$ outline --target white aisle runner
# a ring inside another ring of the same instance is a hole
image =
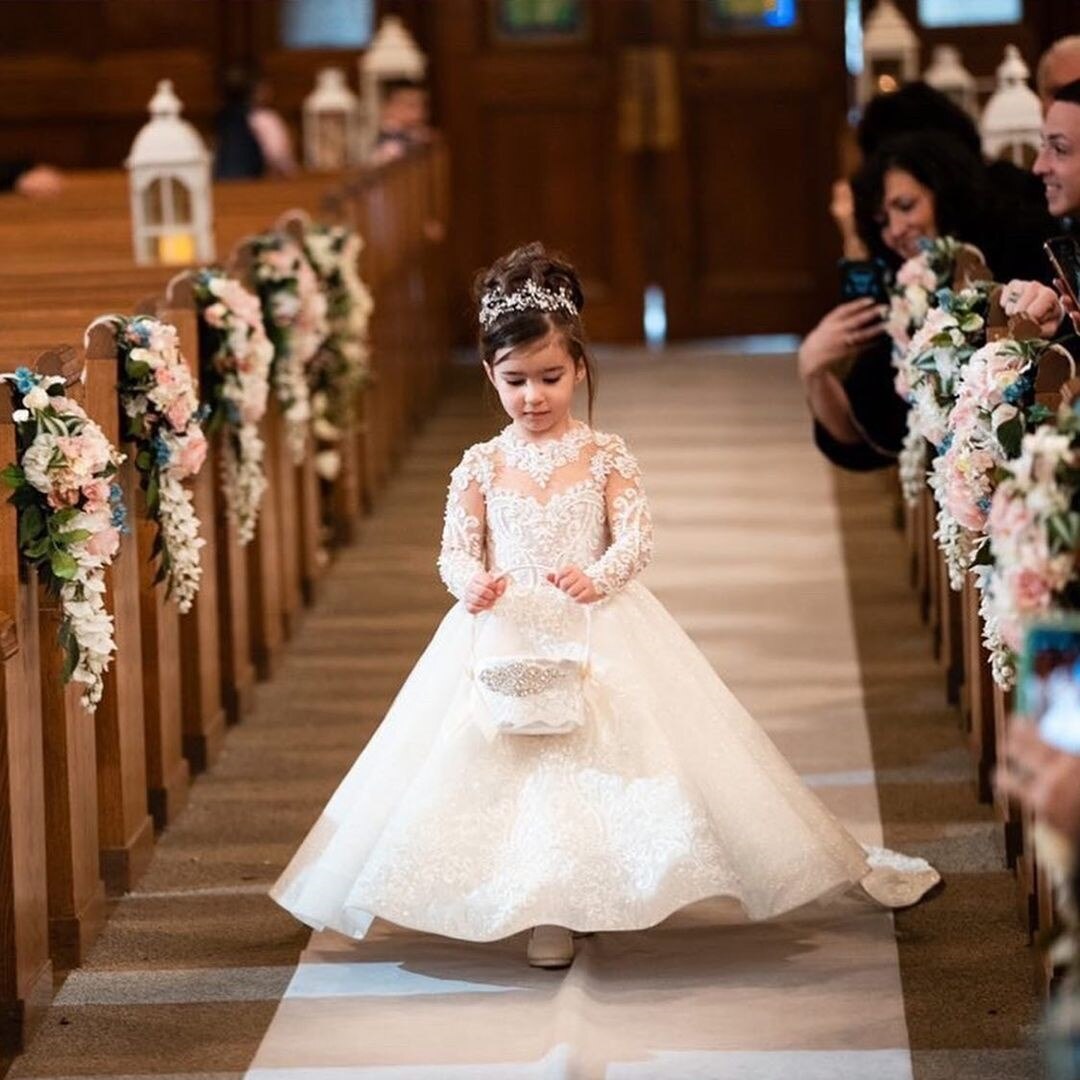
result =
[[[380,924],[371,938],[355,943],[332,933],[314,934],[248,1074],[249,1080],[426,1080],[865,1080],[910,1080],[912,1074],[891,916],[855,895],[774,922],[747,926],[723,902],[698,906],[647,932],[597,935],[580,941],[574,965],[565,972],[538,972],[525,965],[523,936],[482,946],[427,936]],[[644,579],[701,646],[722,675],[808,781],[863,843],[881,843],[881,829],[833,491],[826,466],[809,443],[807,418],[789,358],[704,358],[669,350],[658,360],[620,358],[603,367],[597,426],[624,434],[641,460],[656,522],[657,557]]]

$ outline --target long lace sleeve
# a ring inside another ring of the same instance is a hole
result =
[[[451,474],[439,557],[437,563],[440,576],[450,593],[461,601],[470,580],[485,569],[484,555],[485,507],[483,492],[484,461],[471,449]]]
[[[604,597],[623,588],[648,565],[652,555],[653,537],[652,521],[637,462],[620,437],[610,436],[609,441],[594,457],[592,467],[606,475],[605,491],[608,525],[611,541],[603,555],[583,570]]]

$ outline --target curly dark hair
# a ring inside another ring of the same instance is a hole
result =
[[[872,254],[894,265],[898,260],[896,254],[887,247],[881,235],[881,219],[886,174],[893,169],[907,173],[933,193],[937,232],[982,247],[987,238],[986,227],[991,196],[984,166],[979,158],[955,138],[942,132],[932,130],[898,136],[884,142],[852,179],[856,224],[860,236]]]
[[[517,248],[477,274],[474,280],[473,294],[478,306],[489,291],[500,289],[509,296],[530,282],[551,292],[568,294],[576,310],[575,315],[561,309],[550,312],[536,310],[506,311],[488,329],[480,328],[478,344],[481,360],[489,369],[493,367],[500,352],[541,341],[552,334],[558,334],[574,362],[584,366],[588,398],[588,415],[591,424],[595,396],[596,372],[589,353],[581,315],[585,300],[579,275],[570,262],[561,254],[549,251],[538,241]]]
[[[981,155],[981,138],[976,124],[966,111],[944,94],[922,81],[915,81],[904,85],[894,92],[876,94],[866,105],[857,129],[856,138],[863,155],[868,158],[885,142],[903,134],[933,130],[950,135],[974,154]]]

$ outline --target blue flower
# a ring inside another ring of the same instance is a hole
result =
[[[1021,403],[1023,399],[1032,388],[1033,385],[1030,376],[1025,374],[1003,391],[1003,400],[1007,403],[1014,405]]]
[[[19,366],[14,373],[14,380],[17,390],[20,395],[24,395],[30,392],[40,382],[40,377],[24,366]]]
[[[950,431],[946,433],[946,434],[938,448],[940,453],[943,454],[949,450],[954,440],[954,433]]]
[[[984,513],[989,513],[991,506],[991,500],[988,496],[984,496],[977,501],[977,506],[980,511]]]
[[[941,288],[934,294],[939,307],[948,313],[953,313],[955,305],[955,296],[951,289],[945,288]]]
[[[155,438],[152,444],[156,464],[160,467],[168,464],[170,460],[171,456],[169,448],[163,439],[160,437]]]

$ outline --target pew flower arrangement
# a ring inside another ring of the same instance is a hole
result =
[[[928,466],[927,441],[937,444],[944,435],[944,420],[961,360],[953,358],[959,349],[968,356],[984,331],[984,316],[988,285],[967,285],[954,291],[954,281],[970,282],[989,277],[982,255],[977,249],[947,236],[922,242],[920,251],[899,268],[891,294],[886,329],[892,340],[896,392],[910,404],[907,429],[898,462],[903,495],[912,504],[925,484]]]
[[[948,289],[939,290],[935,297],[937,305],[928,312],[925,321],[913,335],[906,349],[895,358],[896,388],[910,403],[907,420],[908,428],[905,445],[922,447],[928,442],[938,449],[946,438],[950,413],[955,403],[958,383],[965,364],[985,340],[988,287],[980,285],[955,292]],[[920,454],[921,469],[905,469],[905,497],[913,503],[925,481],[925,458]]]
[[[312,367],[310,383],[313,419],[312,428],[318,443],[315,468],[323,479],[333,480],[340,469],[341,459],[337,445],[352,418],[355,394],[370,377],[368,334],[373,305],[372,295],[358,274],[358,260],[364,244],[357,231],[340,226],[308,225],[304,232],[304,249],[327,298],[328,336]]]
[[[300,247],[284,233],[267,233],[255,238],[252,244],[255,285],[261,302],[265,327],[274,348],[272,382],[275,393],[283,408],[288,444],[296,463],[302,461],[311,417],[308,370],[328,334],[327,302],[315,273]]]
[[[1015,661],[1028,622],[1056,611],[1080,609],[1080,579],[1077,557],[1080,546],[1080,417],[1075,406],[1064,406],[1055,418],[1023,436],[1018,454],[1005,468],[991,502],[986,525],[992,564],[985,568],[982,609],[986,622],[986,643],[991,652],[994,677],[1006,689],[1015,678]]]
[[[165,582],[167,595],[175,596],[181,614],[189,611],[198,589],[202,571],[199,552],[206,542],[199,536],[199,522],[194,509],[192,493],[182,482],[198,473],[206,456],[207,442],[201,427],[203,416],[189,368],[179,350],[176,328],[147,315],[130,318],[114,317],[121,370],[118,394],[127,419],[125,436],[136,444],[135,464],[145,493],[148,517],[158,526],[152,554],[160,561],[156,580]]]
[[[64,654],[63,678],[86,686],[81,699],[84,708],[93,711],[103,695],[103,679],[115,648],[113,619],[105,605],[105,571],[116,554],[126,522],[121,489],[114,479],[123,457],[79,405],[64,394],[64,378],[39,375],[23,367],[2,377],[11,384],[17,409],[13,412],[19,460],[3,469],[0,477],[13,491],[10,501],[18,508],[18,538],[21,554],[37,568],[46,587],[59,598],[61,613],[59,641]]]
[[[951,588],[961,590],[964,576],[981,554],[985,545],[985,529],[992,497],[1004,465],[1019,454],[1024,433],[1049,418],[1051,412],[1033,401],[1034,377],[1039,358],[1047,347],[1046,341],[1001,339],[987,344],[972,355],[960,378],[956,404],[950,415],[948,434],[934,463],[930,482],[938,504],[938,530],[935,536],[941,546],[947,562]]]
[[[223,490],[228,510],[235,522],[240,545],[246,545],[254,537],[260,503],[267,484],[264,468],[265,447],[258,426],[266,410],[270,369],[274,351],[263,326],[260,299],[219,268],[202,269],[193,279],[195,297],[199,306],[202,367],[201,384],[209,409],[208,431],[223,430]]]

